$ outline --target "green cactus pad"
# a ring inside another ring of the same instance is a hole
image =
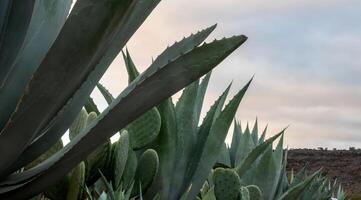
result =
[[[123,172],[122,179],[121,187],[124,189],[129,189],[130,185],[131,186],[135,176],[138,163],[137,158],[135,152],[131,149],[129,149],[128,153],[128,157],[127,159],[125,168]]]
[[[245,187],[248,189],[250,198],[252,200],[261,200],[263,199],[262,192],[258,186],[254,185],[250,185]]]
[[[139,185],[139,181],[141,184],[143,194],[144,193],[145,193],[152,183],[158,172],[159,164],[159,160],[158,155],[156,151],[152,149],[149,149],[144,152],[140,158],[139,163],[136,174],[135,185]],[[133,192],[140,192],[137,190],[133,190]]]
[[[114,173],[113,171],[114,177],[114,183],[117,189],[120,186],[121,178],[123,174],[125,168],[128,155],[129,147],[129,136],[127,131],[122,131],[122,132],[118,141],[116,144],[115,148],[114,157],[115,161],[114,166]]]
[[[240,200],[251,200],[249,190],[245,187],[241,187],[240,190]]]
[[[83,108],[80,112],[77,117],[72,124],[69,129],[69,136],[70,140],[71,140],[84,129],[87,125],[88,114],[86,110]]]
[[[161,118],[159,113],[157,109],[153,108],[135,120],[126,127],[126,131],[127,130],[129,134],[131,147],[134,149],[139,149],[149,144],[153,141],[155,140],[159,133],[161,125]]]
[[[239,190],[241,186],[241,182],[239,177],[237,173],[232,169],[228,169],[218,168],[214,171],[213,180],[215,186],[214,187],[214,192],[217,200],[226,200],[224,199],[231,200],[237,200],[239,194]]]

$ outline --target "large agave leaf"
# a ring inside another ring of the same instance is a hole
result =
[[[81,0],[76,3],[73,10],[56,40],[50,49],[32,78],[27,87],[27,92],[23,95],[9,121],[2,131],[0,137],[0,155],[4,160],[0,165],[0,176],[5,176],[4,172],[18,157],[35,136],[37,132],[46,126],[67,101],[81,85],[84,80],[100,61],[113,38],[123,16],[131,2],[116,1],[111,4],[107,1]]]
[[[253,140],[255,145],[259,144],[258,143],[258,139],[259,141],[258,136],[258,122],[257,117],[253,128],[252,130],[252,134],[251,132],[252,138]]]
[[[192,176],[192,175],[197,167],[202,151],[204,145],[208,136],[211,126],[217,117],[218,117],[221,110],[226,99],[226,97],[230,88],[230,84],[225,91],[223,93],[215,102],[211,107],[212,108],[208,111],[204,120],[197,135],[197,142],[195,150],[196,150],[191,158],[187,167],[187,171],[185,174],[187,177],[184,181],[180,183],[178,182],[172,177],[171,189],[169,195],[175,195],[176,191],[180,192],[181,187],[177,186],[177,191],[173,185],[179,185],[183,187],[183,189],[188,185],[191,180]],[[173,171],[172,176],[175,176]],[[170,198],[169,196],[166,198]]]
[[[211,75],[211,72],[209,72],[203,79],[199,85],[197,93],[197,95],[195,103],[195,121],[198,122],[199,122],[201,112],[205,95]]]
[[[9,0],[2,0],[4,1],[0,1],[0,43],[1,43],[3,36],[3,32],[6,32],[2,30],[6,28],[6,25],[9,15],[12,4],[13,1]]]
[[[18,175],[8,176],[12,180],[21,180],[33,178],[30,183],[23,184],[18,188],[8,193],[1,194],[0,198],[23,198],[31,196],[41,191],[46,186],[55,182],[94,150],[98,146],[104,142],[112,135],[142,114],[182,88],[186,85],[198,79],[217,65],[228,55],[241,45],[246,40],[246,36],[236,36],[231,38],[219,40],[196,48],[190,52],[181,56],[162,67],[149,70],[146,71],[128,86],[95,121],[59,152],[37,167]],[[206,144],[207,152],[205,156],[209,154],[213,155],[213,142],[222,139],[220,145],[223,143],[224,138],[218,137],[215,133],[223,133],[228,124],[223,124],[223,120],[231,122],[239,102],[245,91],[245,88],[236,97],[224,111],[220,115],[220,120],[216,120],[215,125],[210,132],[217,137]],[[213,159],[204,159],[206,166],[213,163]],[[203,170],[202,174],[210,171]],[[214,154],[211,158],[218,155]]]
[[[32,15],[35,3],[35,1],[28,1],[16,0],[8,1],[6,0],[0,4],[1,6],[5,6],[0,8],[0,9],[5,12],[0,14],[1,15],[0,44],[0,89],[8,73],[11,69],[13,63],[22,47]],[[2,128],[5,122],[2,119],[0,122],[0,128]]]
[[[130,37],[137,29],[157,4],[159,0],[141,0],[134,2],[135,4],[130,11],[127,12],[125,18],[121,23],[121,27],[115,36],[114,41],[108,49],[104,57],[100,61],[84,83],[77,91],[73,97],[66,104],[53,121],[56,121],[49,128],[44,130],[41,134],[42,136],[34,141],[25,151],[9,171],[13,171],[34,159],[49,148],[59,139],[70,125],[77,115],[81,108],[87,100],[91,92],[110,64]],[[81,8],[84,2],[86,5],[86,0],[77,1],[77,5]]]
[[[315,173],[308,177],[302,182],[294,186],[284,193],[279,199],[280,200],[293,200],[299,198],[302,193],[305,189],[317,176],[320,172],[320,171],[321,170],[315,172]]]
[[[98,83],[97,86],[97,87],[108,104],[109,106],[111,103],[114,99],[114,97],[112,95],[102,84]]]
[[[126,67],[128,74],[128,82],[131,83],[138,75],[139,77],[139,73],[132,59],[128,50],[127,48],[126,50],[126,54],[122,51],[123,58],[125,62]]]
[[[66,199],[69,200],[75,200],[82,199],[83,187],[84,187],[85,179],[85,166],[84,162],[81,162],[78,166],[73,169],[71,175],[68,190]]]
[[[269,199],[273,200],[276,193],[277,188],[283,168],[281,165],[283,160],[283,155],[282,138],[274,152],[271,143],[278,137],[283,134],[284,130],[281,133],[276,135],[269,139],[263,144],[268,143],[268,145],[263,145],[263,152],[259,152],[261,148],[259,148],[262,144],[255,148],[255,150],[249,155],[253,154],[253,156],[249,156],[248,158],[254,157],[250,160],[254,161],[263,153],[258,162],[249,170],[245,174],[244,170],[241,170],[241,166],[237,171],[245,175],[240,178],[247,184],[253,184],[258,186],[262,189],[265,199]],[[248,163],[249,168],[251,167],[251,163],[252,162]]]
[[[225,142],[222,146],[217,162],[218,163],[223,164],[229,167],[231,167],[231,163],[229,149],[228,150],[227,146]]]
[[[229,127],[231,124],[239,105],[244,95],[250,84],[252,79],[233,97],[233,98],[224,109],[211,127],[210,132],[204,145],[200,159],[196,169],[194,173],[192,173],[192,184],[187,199],[193,199],[197,195],[218,157],[219,151],[223,144],[225,139],[228,132]]]
[[[155,143],[155,148],[158,153],[160,162],[160,182],[162,183],[162,187],[160,195],[160,199],[164,199],[168,198],[171,184],[171,179],[173,175],[174,171],[176,156],[176,130],[177,132],[176,123],[176,119],[174,106],[172,102],[171,98],[169,98],[163,102],[159,105],[157,107],[160,113],[162,122],[160,132],[157,139]]]
[[[182,95],[178,101],[175,108],[176,112],[177,126],[177,142],[176,151],[177,163],[175,167],[175,172],[173,176],[172,186],[172,190],[178,191],[182,191],[188,162],[189,159],[192,155],[196,140],[196,133],[198,122],[199,121],[195,121],[196,115],[195,111],[196,111],[195,103],[197,95],[198,89],[198,80],[184,89]]]
[[[237,151],[235,159],[235,166],[238,166],[246,157],[255,147],[255,143],[254,142],[251,134],[249,130],[248,123],[246,127],[246,128],[241,140],[238,148]]]
[[[234,128],[233,132],[231,145],[229,150],[230,154],[230,159],[232,168],[233,167],[235,167],[235,162],[236,154],[239,146],[240,140],[241,142],[242,131],[240,123],[238,123],[235,119],[234,124]]]
[[[266,124],[266,127],[265,127],[263,132],[262,133],[261,137],[259,139],[258,143],[263,143],[265,140],[267,130],[268,126]]]
[[[259,145],[254,149],[245,157],[244,161],[240,163],[240,165],[236,167],[236,170],[239,176],[241,177],[245,174],[247,170],[251,168],[252,164],[269,148],[276,139],[284,133],[284,129],[283,131],[270,138],[263,143]]]
[[[12,64],[12,67],[1,87],[0,94],[0,102],[3,102],[0,106],[1,113],[0,118],[0,127],[2,127],[10,115],[14,110],[16,105],[22,94],[28,81],[30,80],[32,75],[43,59],[58,35],[68,15],[72,1],[73,0],[65,0],[61,1],[57,0],[35,0],[34,8],[29,27],[28,27],[25,40],[21,50]],[[17,36],[22,32],[17,30],[13,35]],[[16,20],[21,20],[22,16],[15,16]],[[34,1],[26,1],[30,3]],[[19,6],[15,4],[14,7]],[[5,66],[1,64],[2,68]]]

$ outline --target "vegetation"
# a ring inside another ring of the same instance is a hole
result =
[[[49,149],[61,146],[59,140],[77,116],[84,104],[89,111],[97,112],[89,96],[107,68],[133,34],[160,1],[158,0],[101,0],[78,0],[68,17],[68,12],[71,5],[71,0],[38,0],[26,2],[7,0],[1,2],[1,8],[7,12],[1,12],[1,59],[0,130],[0,156],[3,160],[0,164],[0,199],[22,199],[30,197],[43,191],[49,186],[60,180],[73,168],[116,133],[138,117],[176,92],[208,72],[242,44],[246,40],[246,36],[235,36],[199,46],[214,28],[212,27],[189,37],[168,48],[152,63],[150,67],[129,85],[111,104],[108,109],[100,114],[68,144],[43,162],[24,171],[23,167],[30,163]],[[130,140],[131,145],[142,146],[144,142]],[[131,134],[130,139],[137,136],[142,137],[141,133]],[[81,166],[79,172],[84,171]]]
[[[216,100],[200,124],[200,114],[212,69],[247,40],[245,36],[236,36],[200,45],[216,27],[212,26],[173,44],[161,53],[143,73],[139,73],[128,51],[122,52],[129,77],[129,85],[116,99],[98,82],[108,67],[137,29],[157,5],[160,0],[78,0],[69,15],[72,0],[37,0],[33,1],[3,0],[0,4],[0,40],[1,85],[0,96],[0,158],[0,199],[65,199],[69,200],[94,199],[106,200],[151,199],[189,200],[198,199],[210,200],[239,199],[327,199],[334,197],[344,200],[344,194],[339,184],[333,183],[318,172],[307,176],[305,171],[287,176],[286,167],[287,152],[283,150],[283,131],[265,141],[265,130],[259,139],[257,122],[252,131],[247,127],[243,133],[239,123],[235,123],[232,144],[228,147],[224,142],[239,105],[251,82],[250,81],[225,105],[230,85]],[[101,114],[89,95],[97,86],[110,106]],[[170,96],[185,87],[175,106]],[[69,129],[70,143],[64,146],[60,138]],[[119,132],[121,137],[113,144],[108,138]],[[279,138],[278,144],[274,150],[272,144]]]

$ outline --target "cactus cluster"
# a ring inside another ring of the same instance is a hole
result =
[[[286,172],[287,158],[287,150],[283,150],[283,140],[284,130],[280,133],[265,141],[267,126],[259,138],[257,119],[251,132],[248,126],[242,132],[240,123],[234,121],[234,129],[232,138],[232,142],[230,146],[224,145],[222,152],[218,159],[217,167],[212,173],[213,179],[206,182],[207,188],[214,188],[212,192],[215,197],[203,191],[201,194],[205,194],[203,199],[215,199],[219,200],[224,199],[252,199],[256,200],[260,199],[277,200],[291,200],[295,199],[304,200],[316,200],[336,198],[340,200],[345,199],[345,195],[339,183],[332,181],[322,174],[322,169],[310,175],[307,175],[306,166],[296,174]],[[278,145],[274,149],[272,144],[279,137]]]

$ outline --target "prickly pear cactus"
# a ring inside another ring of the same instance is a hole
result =
[[[125,168],[128,155],[129,147],[129,136],[127,131],[122,131],[122,132],[119,139],[115,144],[114,161],[114,173],[113,171],[114,177],[114,183],[117,189],[119,187],[121,182],[121,178],[123,174]]]
[[[86,110],[83,108],[80,112],[77,117],[72,124],[69,129],[69,136],[70,140],[71,140],[84,129],[87,125],[88,114]]]
[[[84,162],[81,162],[76,168],[75,167],[71,173],[71,174],[67,196],[66,200],[75,200],[82,199],[83,189],[85,182],[85,166]]]
[[[129,148],[128,155],[125,168],[123,172],[122,178],[121,185],[123,189],[129,189],[133,182],[135,176],[138,163],[136,154],[135,153],[131,148]]]
[[[226,200],[224,199],[231,200],[237,200],[237,199],[239,195],[239,191],[241,186],[241,182],[239,177],[237,173],[232,169],[217,168],[214,172],[213,176],[214,188],[214,192],[217,200]]]
[[[248,190],[249,194],[251,200],[261,200],[263,199],[262,192],[258,186],[254,185],[248,185],[250,186],[246,186],[247,190]]]
[[[135,178],[135,185],[139,185],[139,181],[141,184],[143,194],[149,188],[152,183],[158,172],[159,164],[159,160],[158,155],[156,151],[152,149],[149,149],[144,152],[140,158]],[[133,192],[137,191],[138,193],[138,190],[133,190]]]
[[[159,133],[161,125],[161,118],[159,113],[157,109],[153,108],[128,125],[126,128],[129,134],[131,147],[134,149],[139,149],[149,144],[153,141],[155,140]]]
[[[240,190],[240,200],[251,200],[249,190],[245,187],[241,187]]]

